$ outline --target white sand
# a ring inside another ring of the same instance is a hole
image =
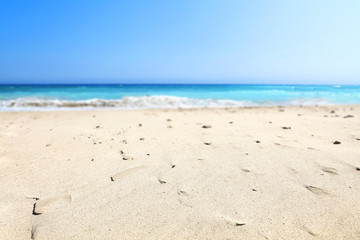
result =
[[[287,107],[283,112],[278,108],[178,110],[100,111],[0,113],[0,239],[191,239],[360,239],[360,172],[355,169],[360,166],[360,106],[313,107]],[[342,144],[336,145],[332,143],[337,140]],[[210,124],[212,128],[201,128]],[[349,114],[355,117],[343,118]]]

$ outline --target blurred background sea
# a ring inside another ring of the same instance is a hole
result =
[[[151,108],[207,108],[254,106],[295,106],[349,104],[360,104],[360,85],[231,85],[175,84],[93,84],[91,85],[0,85],[0,111],[56,110],[65,109],[88,109],[101,108],[128,109]]]

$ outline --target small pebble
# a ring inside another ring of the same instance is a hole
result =
[[[137,125],[140,127],[142,127],[142,124],[140,123]]]
[[[100,128],[100,126],[96,126],[96,128]]]
[[[140,138],[140,140],[145,140],[145,138]]]
[[[258,141],[257,139],[256,143],[260,143],[259,139]]]
[[[357,167],[356,170],[359,171],[360,171],[360,167]]]
[[[291,129],[291,127],[282,127],[282,129]]]
[[[340,141],[337,141],[333,142],[333,144],[341,144],[341,142]]]
[[[211,128],[211,125],[203,125],[202,128]]]

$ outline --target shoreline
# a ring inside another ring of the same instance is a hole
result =
[[[78,107],[70,108],[61,107],[49,109],[44,108],[31,110],[27,109],[23,110],[0,110],[0,114],[3,113],[7,113],[18,112],[16,113],[24,112],[28,113],[41,112],[84,112],[107,111],[163,111],[172,110],[177,111],[190,110],[188,111],[201,110],[222,110],[233,109],[235,110],[261,108],[267,109],[276,108],[309,108],[342,108],[347,107],[352,108],[360,106],[360,104],[330,104],[326,105],[261,105],[247,106],[225,107],[160,107],[138,108],[110,108],[112,107],[104,108],[99,107],[93,108],[76,108]]]
[[[261,238],[282,239],[358,239],[360,234],[360,173],[357,169],[360,165],[360,105],[350,105],[312,106],[262,106],[233,108],[149,109],[58,111],[0,112],[0,184],[1,188],[0,225],[1,239],[144,239],[257,239]]]

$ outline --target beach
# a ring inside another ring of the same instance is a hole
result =
[[[360,105],[335,105],[331,106],[281,107],[254,107],[211,109],[167,109],[1,112],[0,122],[0,239],[170,239],[360,239],[360,168],[360,130]]]

